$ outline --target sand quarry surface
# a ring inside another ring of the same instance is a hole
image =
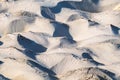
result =
[[[0,80],[120,80],[120,0],[0,0]]]

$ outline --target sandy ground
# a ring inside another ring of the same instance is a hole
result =
[[[63,0],[0,0],[0,80],[120,80],[120,0]]]

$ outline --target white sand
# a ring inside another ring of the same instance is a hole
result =
[[[16,1],[12,0],[0,0],[0,80],[9,80],[7,79],[14,80],[120,80],[120,0],[20,0]]]

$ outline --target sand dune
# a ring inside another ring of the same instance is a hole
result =
[[[0,80],[120,80],[120,0],[63,0],[0,0]]]

